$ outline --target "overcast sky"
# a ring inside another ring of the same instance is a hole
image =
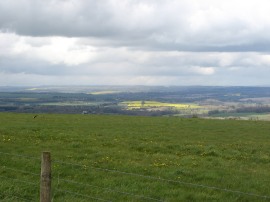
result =
[[[110,85],[240,85],[244,86],[253,85],[270,85],[270,0],[265,0],[0,0],[0,85]]]

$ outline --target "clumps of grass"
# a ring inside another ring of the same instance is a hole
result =
[[[53,175],[53,186],[79,193],[119,201],[140,201],[139,199],[115,193],[109,193],[98,188],[91,190],[87,188],[63,183],[57,184],[58,179],[69,179],[85,184],[90,184],[101,187],[118,189],[124,191],[168,201],[183,201],[187,200],[194,201],[260,201],[255,197],[247,196],[180,184],[122,174],[129,173],[151,176],[156,178],[177,180],[186,182],[255,193],[261,195],[267,195],[270,191],[266,178],[270,178],[269,169],[269,134],[270,126],[268,122],[259,122],[228,120],[221,120],[184,119],[173,117],[139,117],[91,115],[87,116],[77,115],[65,115],[43,114],[41,118],[33,121],[33,114],[15,114],[1,113],[0,118],[0,145],[1,151],[32,156],[39,158],[41,152],[45,150],[51,151],[53,160],[70,163],[65,165],[54,161],[52,165]],[[1,200],[6,200],[11,192],[19,194],[26,198],[35,197],[34,193],[38,193],[38,182],[36,187],[28,188],[23,186],[13,187],[14,183],[8,179],[0,182]],[[40,162],[30,160],[26,162],[19,159],[0,156],[0,165],[39,173]],[[22,174],[14,173],[1,169],[1,176],[12,177],[29,181],[36,179]],[[75,201],[74,196],[60,192],[55,195],[55,201]],[[107,170],[115,170],[121,172],[111,172]],[[84,200],[83,196],[80,200]]]

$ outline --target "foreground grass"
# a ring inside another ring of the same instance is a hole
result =
[[[39,158],[42,151],[46,150],[51,151],[53,160],[52,168],[53,176],[53,195],[54,201],[99,201],[94,198],[117,201],[152,201],[156,199],[162,201],[268,201],[269,199],[251,195],[231,192],[194,185],[194,184],[233,190],[260,195],[269,195],[270,191],[269,183],[270,175],[269,169],[270,163],[270,127],[269,122],[252,121],[184,119],[173,117],[139,117],[117,116],[87,115],[63,115],[43,114],[34,119],[32,114],[14,114],[0,113],[0,201],[22,201],[26,199],[38,200],[40,163]],[[157,179],[158,178],[175,180],[179,182],[171,182]],[[136,174],[132,175],[117,172],[112,172],[112,170]],[[146,178],[138,175],[152,176],[156,179]],[[143,198],[135,195],[153,198]],[[109,170],[98,169],[96,168],[104,168]],[[188,184],[180,182],[193,183]]]

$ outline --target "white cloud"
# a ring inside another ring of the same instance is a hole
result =
[[[55,37],[51,37],[51,41],[50,44],[45,45],[41,47],[37,48],[31,47],[33,48],[29,51],[30,55],[32,53],[36,53],[36,57],[46,60],[54,64],[65,63],[63,64],[70,65],[78,65],[89,62],[89,61],[95,57],[94,47],[77,45],[76,42],[77,39],[73,38]]]
[[[0,50],[0,55],[21,56],[29,59],[32,58],[43,60],[52,64],[76,65],[86,63],[95,58],[95,48],[88,45],[77,44],[78,38],[56,37],[33,37],[19,36],[13,33],[0,33],[0,45],[4,48]]]
[[[202,75],[211,75],[215,73],[215,69],[212,67],[191,67],[191,71]]]

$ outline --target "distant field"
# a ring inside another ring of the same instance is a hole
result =
[[[122,91],[98,91],[89,93],[88,94],[96,95],[100,95],[111,94],[119,93]]]
[[[244,119],[249,120],[247,119],[259,120],[270,121],[270,113],[220,113],[218,114],[212,115],[209,117],[220,118],[228,118],[233,117],[231,118],[235,117],[234,118]]]
[[[270,113],[266,114],[254,114],[249,117],[260,120],[265,120],[270,121]]]
[[[197,105],[195,104],[191,104],[173,103],[167,103],[152,101],[128,101],[120,103],[123,104],[127,105],[128,109],[133,110],[131,109],[149,108],[162,108],[160,107],[167,108],[184,109],[192,109],[201,108]]]
[[[56,102],[46,103],[42,103],[39,105],[50,106],[94,106],[99,104],[103,104],[102,103],[92,102],[76,101],[72,102]]]
[[[18,98],[18,100],[23,101],[29,102],[33,102],[38,101],[38,98],[31,98],[25,97],[27,98]]]
[[[269,170],[270,164],[270,122],[256,121],[216,120],[190,119],[185,119],[174,117],[152,117],[89,115],[69,115],[41,114],[34,118],[34,114],[22,114],[0,113],[0,201],[38,201],[39,188],[40,158],[41,151],[52,151],[53,202],[73,201],[160,201],[269,201],[270,188],[269,184],[270,174]]]

